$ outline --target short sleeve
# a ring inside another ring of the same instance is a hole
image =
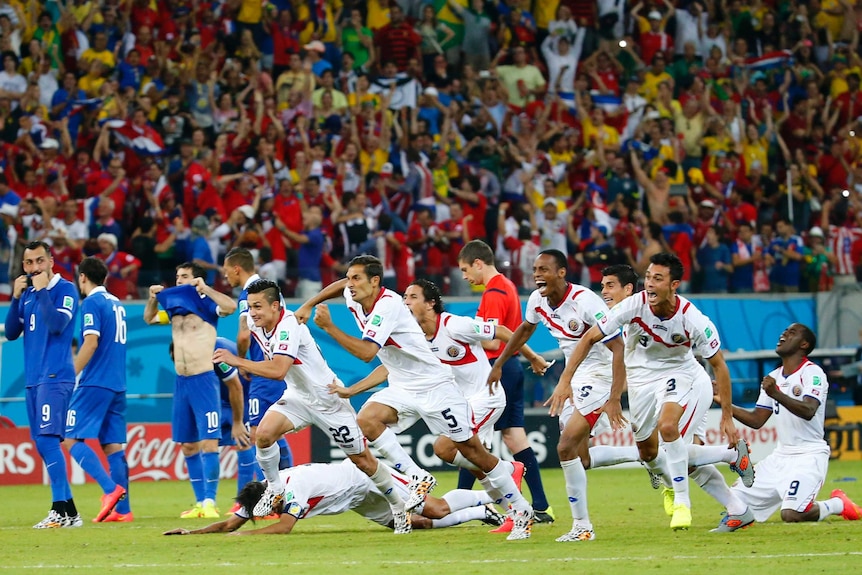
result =
[[[57,303],[57,310],[63,313],[72,319],[76,313],[78,297],[75,292],[76,288],[72,284],[63,282],[58,287],[62,286],[59,299]]]
[[[755,404],[756,408],[765,409],[772,411],[774,407],[774,400],[767,395],[765,391],[761,389],[757,400]]]
[[[469,343],[477,343],[481,341],[493,340],[495,337],[496,328],[495,324],[461,316],[449,315],[444,319],[445,325],[453,339]]]
[[[368,319],[363,328],[362,339],[372,341],[378,345],[383,347],[391,335],[397,323],[399,314],[406,309],[401,301],[393,296],[391,291],[383,294],[374,306]]]
[[[604,335],[616,334],[633,318],[643,296],[638,293],[625,299],[607,311],[599,311],[594,314],[595,323]]]
[[[301,342],[301,332],[300,327],[295,318],[292,314],[286,314],[276,327],[274,334],[273,333],[272,352],[273,356],[278,355],[288,356],[295,359],[298,355]]]
[[[101,330],[102,319],[97,306],[91,298],[86,298],[81,306],[82,316],[82,336],[93,335],[100,336]]]
[[[537,311],[540,306],[540,301],[541,297],[537,290],[534,290],[531,294],[528,300],[525,311],[524,319],[531,324],[536,325],[542,321]]]
[[[825,374],[820,368],[812,364],[807,367],[803,372],[802,377],[803,393],[803,397],[812,397],[820,403],[824,401],[828,386]]]
[[[238,369],[223,362],[219,363],[214,364],[214,368],[216,373],[218,377],[221,381],[225,381],[229,380],[238,373]]]
[[[686,321],[690,324],[692,329],[689,335],[691,340],[704,358],[708,359],[715,355],[720,350],[721,344],[718,331],[712,321],[692,305],[686,313]]]

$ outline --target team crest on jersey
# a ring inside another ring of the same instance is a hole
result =
[[[674,334],[671,336],[671,340],[676,344],[680,344],[684,342],[685,340],[684,336],[680,334]]]
[[[70,296],[64,296],[62,304],[62,307],[67,309],[70,310],[73,308],[74,303],[74,299]]]
[[[382,317],[379,315],[374,315],[370,323],[374,326],[380,326],[382,322]]]
[[[446,352],[448,356],[452,358],[456,358],[459,354],[459,349],[455,346],[451,346],[449,347],[448,347]]]
[[[568,327],[570,331],[575,332],[579,329],[579,325],[577,321],[573,319],[568,322]]]
[[[94,321],[93,314],[84,314],[84,319],[83,323],[84,327],[90,326],[94,326]]]
[[[285,331],[283,331],[279,333],[279,341],[285,341],[289,339],[289,332]]]
[[[793,396],[797,397],[801,396],[802,392],[802,387],[799,385],[794,385],[791,390],[793,395]]]

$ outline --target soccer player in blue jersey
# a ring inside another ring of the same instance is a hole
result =
[[[233,288],[242,287],[238,300],[239,324],[237,336],[237,357],[247,358],[252,361],[265,361],[264,354],[257,342],[252,341],[247,321],[248,307],[248,287],[261,277],[255,272],[255,259],[249,250],[242,248],[235,248],[226,253],[223,269],[225,279]],[[260,479],[264,477],[256,462],[256,430],[268,408],[280,399],[285,390],[284,380],[274,380],[251,374],[248,399],[249,421],[253,450],[240,461],[240,467],[248,465],[255,469]],[[278,441],[280,452],[279,468],[283,469],[292,466],[292,455],[287,441],[282,436]],[[250,454],[251,459],[246,461]]]
[[[128,485],[128,466],[123,447],[126,442],[126,349],[127,333],[125,309],[115,296],[106,291],[104,286],[108,273],[107,265],[97,257],[87,257],[80,263],[78,285],[84,299],[81,305],[81,343],[73,365],[80,378],[73,392],[67,415],[64,444],[74,459],[102,488],[101,508],[92,522],[131,522],[133,518],[127,497]],[[93,450],[85,443],[84,439],[98,439],[107,458],[110,470],[106,470]]]
[[[78,292],[74,284],[53,273],[53,259],[48,245],[37,241],[26,245],[23,254],[23,269],[25,273],[14,281],[11,303],[5,322],[5,338],[14,340],[23,335],[26,390],[26,406],[32,439],[47,468],[52,492],[52,507],[46,518],[33,526],[40,529],[49,528],[78,527],[84,525],[74,503],[68,479],[66,462],[61,446],[68,404],[75,384],[75,371],[72,359],[71,346],[75,326],[72,321],[77,310]]]
[[[193,508],[181,514],[181,518],[214,518],[220,516],[215,504],[219,475],[218,439],[221,435],[221,405],[218,379],[215,375],[211,359],[215,346],[217,319],[234,313],[236,305],[232,298],[215,290],[204,282],[205,270],[192,261],[177,265],[176,287],[166,289],[159,285],[153,285],[144,312],[144,320],[149,324],[171,324],[174,347],[174,360],[177,377],[175,387],[172,417],[172,440],[181,444],[196,502]],[[160,304],[164,311],[159,311]]]

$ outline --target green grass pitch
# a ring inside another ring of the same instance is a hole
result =
[[[769,522],[732,534],[708,533],[720,521],[720,506],[692,483],[693,525],[688,532],[672,532],[662,508],[661,493],[650,488],[646,472],[639,469],[604,469],[588,472],[591,517],[598,539],[584,543],[557,543],[553,540],[571,527],[561,470],[543,470],[545,487],[558,518],[554,525],[535,525],[530,541],[506,542],[504,536],[487,533],[488,527],[478,523],[398,537],[352,513],[302,520],[288,536],[234,537],[223,535],[164,537],[160,533],[171,528],[204,526],[208,520],[178,520],[191,498],[191,487],[181,482],[133,483],[131,498],[135,523],[93,525],[90,521],[98,507],[98,487],[91,485],[74,487],[76,502],[86,522],[81,529],[35,530],[30,527],[47,514],[48,486],[0,487],[2,507],[0,529],[0,573],[78,572],[140,574],[159,573],[199,573],[203,575],[259,573],[369,574],[392,573],[426,574],[519,573],[635,574],[708,573],[787,575],[825,573],[831,574],[862,574],[862,522],[847,522],[836,516],[817,524],[784,525],[774,516]],[[833,462],[820,497],[825,498],[833,488],[842,488],[858,502],[862,500],[862,462]],[[218,504],[223,511],[229,509],[236,482],[222,481]],[[441,474],[435,496],[455,486],[456,473]],[[859,481],[834,481],[857,476]]]

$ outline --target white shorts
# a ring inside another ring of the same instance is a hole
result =
[[[271,406],[267,411],[272,411],[280,414],[287,418],[294,426],[296,432],[310,425],[315,425],[322,430],[348,455],[357,455],[365,451],[365,439],[356,420],[356,413],[347,399],[339,400],[340,405],[337,410],[324,413],[315,409],[289,388],[283,395],[281,399]]]
[[[373,395],[367,400],[391,407],[398,413],[398,422],[391,428],[397,433],[403,432],[421,419],[425,422],[432,434],[445,436],[457,443],[466,442],[474,434],[471,428],[472,412],[468,402],[454,380],[451,383],[437,386],[431,391],[422,393],[410,392],[389,386]]]
[[[666,403],[676,403],[684,408],[684,414],[680,421],[680,433],[690,438],[702,424],[701,420],[712,403],[711,381],[708,374],[697,364],[691,368],[674,373],[669,372],[657,375],[656,381],[652,383],[629,385],[628,393],[629,397],[630,416],[635,442],[642,442],[649,438],[655,429],[662,406]],[[698,419],[691,419],[695,410],[699,413]]]
[[[628,394],[630,414],[630,421],[635,441],[640,442],[646,441],[650,437],[657,426],[659,409],[658,408],[658,388],[654,385],[638,385],[628,387]]]
[[[560,430],[563,430],[574,413],[575,409],[588,420],[592,428],[601,413],[597,413],[605,404],[610,396],[612,377],[604,371],[576,373],[571,382],[574,403],[567,401],[559,417]]]
[[[696,435],[704,439],[706,428],[706,415],[712,404],[713,398],[711,379],[705,371],[701,370],[701,376],[696,378],[687,402],[683,406],[684,411],[679,423],[680,434],[686,444],[691,444]]]
[[[490,450],[494,434],[494,426],[501,416],[506,406],[505,397],[501,392],[491,396],[486,393],[480,394],[467,399],[472,412],[471,423],[471,427],[473,434],[478,435],[483,445]]]
[[[829,451],[826,447],[823,451],[799,455],[791,455],[774,452],[755,464],[756,478],[751,488],[745,488],[739,478],[731,488],[733,493],[749,506],[758,522],[766,521],[778,508],[804,512],[815,499],[825,480],[829,458]]]

